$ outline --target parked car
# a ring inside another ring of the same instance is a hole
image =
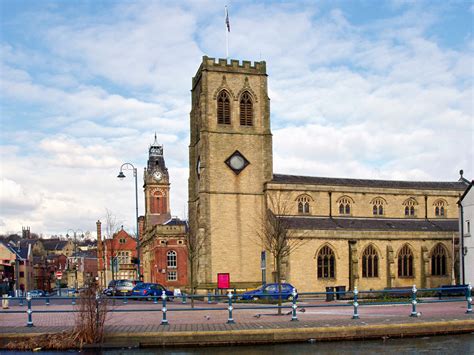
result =
[[[116,296],[131,295],[131,293],[133,289],[136,285],[141,283],[140,281],[132,280],[120,279],[118,280],[114,280],[110,281],[108,286],[103,292],[105,295],[110,296]]]
[[[165,293],[168,298],[168,299],[172,301],[174,297],[174,293],[173,292],[166,289],[163,285],[155,283],[140,283],[133,288],[132,292],[131,297],[137,296],[148,296],[153,297],[157,296],[161,298],[160,296],[162,296],[162,292],[165,291]]]
[[[30,290],[29,292],[31,296],[32,297],[36,298],[37,297],[45,297],[46,295],[45,291],[41,290]]]
[[[241,295],[241,299],[246,300],[250,300],[269,299],[278,300],[279,296],[279,291],[278,283],[273,283],[271,284],[267,284],[255,290],[247,291]],[[293,301],[293,291],[294,287],[290,284],[286,283],[281,283],[281,298],[284,300],[288,300]],[[298,295],[295,296],[298,298]]]

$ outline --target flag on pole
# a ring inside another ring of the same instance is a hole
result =
[[[230,24],[228,10],[226,5],[225,8],[226,16],[225,20],[227,28],[227,31],[230,32]]]

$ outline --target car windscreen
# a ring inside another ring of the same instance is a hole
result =
[[[138,284],[133,288],[138,289],[143,289],[148,288],[150,284],[146,283],[140,283]]]
[[[133,287],[133,283],[130,281],[119,281],[116,286],[119,287]]]

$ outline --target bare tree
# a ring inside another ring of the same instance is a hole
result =
[[[281,295],[282,267],[282,262],[287,259],[293,251],[303,245],[306,241],[300,236],[296,236],[295,230],[291,228],[288,216],[291,214],[288,200],[283,199],[282,194],[278,192],[273,196],[269,194],[267,198],[267,204],[261,218],[261,228],[257,233],[264,249],[268,251],[273,257],[275,262],[276,280],[278,284],[278,293],[279,291],[278,305],[281,307],[282,301]],[[278,314],[281,314],[281,308],[278,307]]]
[[[196,294],[197,284],[197,277],[199,270],[199,261],[203,254],[204,250],[204,245],[205,237],[203,231],[199,229],[195,230],[189,227],[186,234],[186,241],[188,262],[190,293],[192,295]],[[194,299],[195,298],[191,297],[191,307],[194,308]]]
[[[104,244],[107,245],[105,242],[106,239],[110,240],[109,244],[109,248],[108,252],[104,247],[104,265],[105,271],[107,268],[107,254],[111,255],[110,256],[111,264],[111,272],[112,280],[115,280],[114,266],[115,264],[114,260],[117,256],[113,239],[118,230],[119,222],[117,222],[116,216],[108,209],[106,209],[106,213],[105,220],[106,223],[105,228],[106,235],[104,237]]]

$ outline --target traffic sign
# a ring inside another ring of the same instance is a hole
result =
[[[59,280],[61,280],[63,273],[61,271],[57,271],[56,274],[56,278]]]

